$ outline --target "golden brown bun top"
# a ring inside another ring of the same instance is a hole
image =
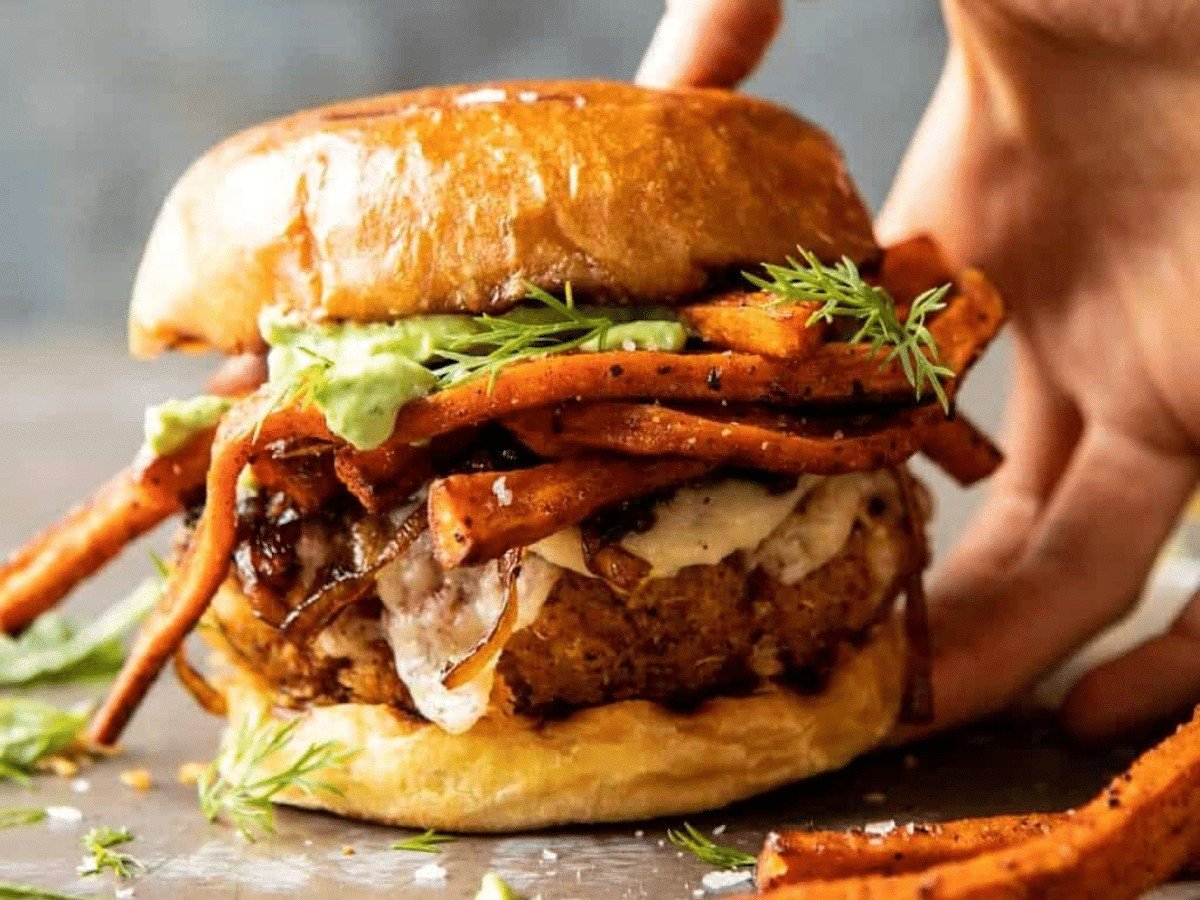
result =
[[[236,352],[260,347],[256,318],[263,307],[276,306],[311,319],[386,320],[421,313],[499,311],[521,299],[525,279],[554,291],[570,280],[578,295],[617,302],[676,302],[703,289],[710,276],[765,261],[780,261],[800,244],[827,259],[845,254],[860,261],[876,252],[869,216],[830,137],[811,124],[773,104],[716,89],[654,90],[607,82],[529,82],[428,89],[334,104],[256,127],[228,139],[197,161],[173,188],[155,224],[134,287],[130,329],[131,351],[144,357],[171,346]]]

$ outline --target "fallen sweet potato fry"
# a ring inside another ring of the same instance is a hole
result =
[[[772,835],[767,841],[757,864],[756,881],[762,891],[798,881],[828,880],[872,874],[891,875],[919,871],[940,863],[972,857],[984,852],[1003,849],[1047,833],[1070,814],[1066,813],[1010,815],[947,822],[902,825],[885,834],[870,834],[861,829],[834,832],[790,831]]]
[[[678,309],[680,316],[705,342],[737,351],[781,359],[798,359],[816,350],[824,341],[829,327],[823,322],[809,323],[809,319],[819,306],[814,303],[777,304],[778,297],[769,293],[744,291],[725,294]]]
[[[259,392],[235,404],[219,425],[213,444],[206,485],[206,504],[184,557],[173,569],[164,590],[163,613],[147,620],[109,693],[89,724],[87,735],[89,742],[102,747],[115,743],[138,704],[204,612],[220,584],[227,577],[236,535],[236,485],[242,468],[250,462],[256,445],[265,446],[277,440],[305,437],[334,441],[318,411],[287,408],[262,418],[263,407],[272,399]]]
[[[959,412],[952,417],[937,422],[923,434],[921,451],[961,485],[970,486],[994,473],[1004,460],[1003,454],[986,434]]]
[[[432,482],[429,495],[430,528],[437,560],[446,568],[494,559],[510,548],[526,546],[578,522],[597,510],[620,501],[701,476],[713,468],[706,462],[666,458],[650,461],[593,455],[575,457],[522,470],[453,475]]]
[[[176,453],[137,464],[119,473],[86,501],[12,555],[0,569],[0,632],[11,633],[21,630],[63,598],[70,590],[119,554],[125,546],[180,509],[185,499],[203,486],[212,437],[209,431]]]
[[[584,450],[604,450],[635,456],[674,456],[699,459],[715,464],[736,464],[784,474],[839,474],[897,466],[917,452],[922,442],[921,432],[945,417],[939,406],[916,407],[891,414],[876,427],[854,432],[837,429],[824,433],[804,433],[797,417],[781,414],[753,417],[771,424],[715,419],[655,404],[610,403],[570,404],[554,410],[534,410],[506,418],[504,424],[534,451],[549,457]]]
[[[1191,720],[1158,745],[1150,749],[1088,804],[1073,814],[1051,822],[1047,832],[996,850],[986,850],[968,858],[939,863],[919,871],[891,875],[871,874],[830,880],[814,879],[797,868],[790,877],[769,876],[778,887],[766,896],[780,900],[831,900],[845,898],[888,900],[895,898],[1076,898],[1081,897],[1134,898],[1178,873],[1200,850],[1200,711],[1198,707]],[[955,828],[966,829],[978,826],[960,822]]]

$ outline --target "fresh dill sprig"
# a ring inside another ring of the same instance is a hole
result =
[[[135,877],[144,871],[144,865],[131,855],[116,849],[133,841],[133,835],[128,828],[122,827],[101,826],[89,830],[83,837],[81,841],[86,854],[81,864],[77,869],[77,874],[82,877],[102,874],[105,869],[110,870],[116,877],[124,879]]]
[[[316,776],[321,771],[343,767],[355,753],[334,740],[311,744],[301,750],[286,767],[273,774],[262,774],[261,767],[278,754],[296,749],[291,746],[299,719],[283,724],[272,723],[263,712],[256,720],[247,718],[224,743],[216,759],[198,780],[198,796],[202,812],[211,822],[223,815],[247,841],[253,842],[263,834],[275,833],[273,798],[286,789],[297,789],[309,795],[321,792],[342,794],[337,787]]]
[[[852,260],[845,256],[835,265],[825,265],[810,251],[798,247],[804,262],[789,257],[786,266],[762,264],[768,279],[744,272],[746,279],[761,289],[777,295],[776,304],[805,302],[821,304],[808,318],[809,325],[822,321],[830,323],[836,318],[850,318],[861,322],[857,332],[850,338],[851,343],[867,342],[876,354],[889,348],[883,362],[898,360],[919,401],[927,384],[932,389],[944,409],[948,411],[949,403],[942,381],[955,376],[953,370],[939,364],[939,349],[925,322],[929,315],[945,307],[944,299],[951,286],[947,284],[924,292],[915,298],[904,321],[899,318],[894,299],[885,288],[867,283]]]
[[[0,829],[6,829],[36,824],[46,819],[47,813],[45,807],[9,807],[0,809]]]
[[[706,863],[720,869],[731,869],[755,865],[756,857],[736,848],[720,845],[714,842],[691,825],[685,822],[681,831],[669,829],[667,833],[669,842],[678,849],[690,852]]]
[[[78,900],[78,895],[67,894],[50,889],[27,884],[0,881],[0,900],[53,900]]]
[[[570,283],[566,284],[562,300],[530,282],[526,282],[526,299],[537,301],[542,306],[537,317],[522,316],[519,310],[499,316],[484,314],[474,317],[477,333],[459,338],[438,350],[438,356],[446,360],[446,364],[433,370],[442,389],[482,376],[489,377],[489,388],[501,370],[515,362],[570,350],[592,341],[603,347],[608,330],[616,324],[613,319],[602,315],[587,315],[576,308]]]
[[[437,853],[441,851],[439,845],[455,840],[454,836],[440,834],[430,829],[421,834],[397,841],[391,845],[391,849],[427,853]]]

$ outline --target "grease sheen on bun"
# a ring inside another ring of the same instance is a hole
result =
[[[676,712],[647,701],[624,701],[581,710],[561,720],[538,723],[520,716],[490,715],[464,734],[452,735],[384,705],[347,704],[311,707],[300,718],[290,746],[297,751],[312,743],[334,739],[359,750],[344,771],[321,774],[343,793],[304,794],[293,790],[278,796],[280,802],[398,826],[469,832],[500,832],[568,824],[626,821],[716,808],[790,782],[840,767],[881,740],[895,722],[903,689],[905,643],[897,620],[878,625],[860,650],[845,646],[824,690],[811,696],[772,686],[743,697],[715,697],[689,712]],[[232,722],[271,712],[269,694],[244,671],[225,686]],[[286,752],[269,761],[262,774],[278,771],[290,758]]]
[[[522,297],[526,279],[553,291],[569,280],[580,295],[604,301],[676,302],[704,289],[710,277],[765,261],[781,261],[800,244],[827,259],[844,254],[860,261],[877,253],[868,213],[850,181],[837,148],[825,133],[787,110],[760,100],[714,89],[654,90],[607,82],[530,82],[421,90],[336,104],[249,129],[218,145],[190,168],[171,192],[156,222],[135,283],[130,325],[130,350],[143,357],[171,347],[236,352],[261,349],[256,317],[263,306],[275,306],[310,319],[387,320],[415,314],[504,310]]]

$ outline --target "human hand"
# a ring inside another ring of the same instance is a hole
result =
[[[980,513],[957,548],[933,575],[931,601],[935,645],[934,692],[939,728],[1003,708],[1080,644],[1131,609],[1156,555],[1200,475],[1200,258],[1200,12],[1196,0],[1056,0],[946,0],[951,46],[945,70],[877,225],[885,243],[922,231],[933,232],[959,262],[982,267],[999,284],[1011,311],[1017,370],[1006,439],[1009,459],[994,479]],[[1068,726],[1094,737],[1161,717],[1200,700],[1200,595],[1167,634],[1086,676],[1063,707]],[[655,63],[655,83],[736,83],[714,77],[739,67],[705,65],[703,56],[715,23],[763,17],[762,35],[778,25],[751,1],[722,3],[721,18],[693,12],[675,71]],[[668,59],[659,29],[649,58]],[[742,60],[743,75],[756,61]]]

